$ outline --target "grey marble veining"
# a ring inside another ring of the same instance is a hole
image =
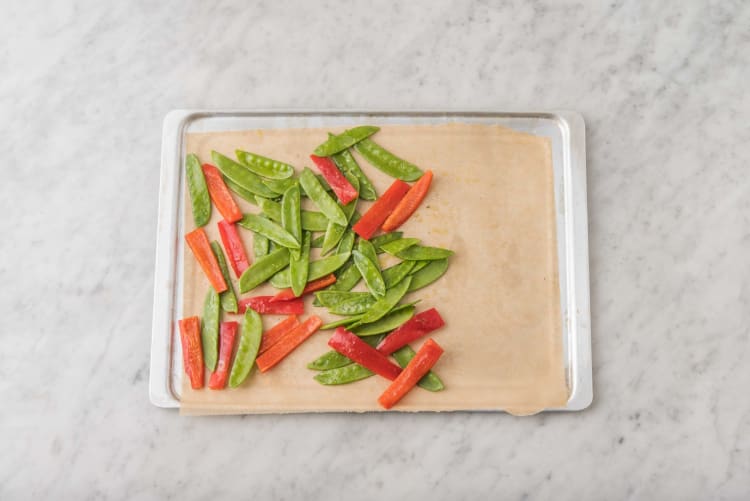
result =
[[[0,299],[3,314],[0,342],[0,499],[162,499],[175,498],[340,499],[344,498],[441,499],[748,499],[750,495],[750,156],[750,6],[747,2],[450,2],[446,0],[390,4],[375,2],[84,2],[27,0],[0,4],[4,27],[0,52],[1,180]],[[516,418],[501,414],[256,416],[195,419],[152,407],[146,399],[161,120],[168,110],[180,107],[576,109],[587,118],[595,402],[587,412]]]

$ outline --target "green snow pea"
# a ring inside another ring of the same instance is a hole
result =
[[[421,240],[417,238],[400,238],[400,239],[385,243],[380,246],[381,249],[389,254],[396,256],[400,252],[412,246],[417,245]]]
[[[347,384],[371,377],[374,373],[368,369],[356,363],[347,364],[349,365],[334,369],[325,370],[315,375],[313,379],[324,385],[334,385]]]
[[[393,311],[374,322],[360,325],[356,327],[352,327],[352,331],[359,336],[370,336],[389,332],[398,327],[411,318],[414,314],[415,306],[411,305],[409,307]]]
[[[218,263],[225,281],[227,285],[227,289],[219,294],[221,306],[224,311],[231,313],[236,313],[238,310],[238,304],[229,273],[229,271],[223,251],[220,245],[217,241],[212,241],[210,245]]]
[[[454,254],[453,251],[446,249],[434,247],[429,247],[417,245],[413,245],[396,253],[395,256],[405,260],[436,260],[448,258]]]
[[[348,149],[332,156],[334,161],[341,171],[357,178],[360,186],[359,197],[364,200],[373,201],[377,199],[377,192],[369,179],[364,173]]]
[[[294,173],[294,169],[291,165],[265,157],[252,153],[237,149],[235,153],[239,161],[250,170],[256,174],[271,179],[286,179],[291,177]]]
[[[204,176],[198,157],[194,154],[189,154],[186,158],[186,173],[188,190],[190,197],[194,222],[197,227],[201,227],[209,222],[211,214],[211,202]]]
[[[415,261],[404,261],[382,271],[382,275],[386,289],[391,288],[399,283],[405,277],[410,274],[411,270],[414,267]]]
[[[282,227],[300,243],[302,242],[302,234],[300,204],[300,191],[299,186],[293,185],[283,195],[281,203],[281,219]]]
[[[205,365],[210,371],[214,371],[217,365],[218,353],[220,306],[219,294],[210,286],[209,290],[205,299],[202,322],[201,335],[203,355]]]
[[[378,254],[385,252],[381,247],[382,245],[402,238],[404,232],[397,231],[393,231],[395,232],[388,233],[373,237],[370,240],[376,249]]]
[[[434,392],[443,390],[444,386],[439,377],[434,372],[430,371],[418,381],[418,385],[422,388]],[[407,345],[392,354],[399,366],[405,368],[411,360],[416,354],[416,353],[411,347]]]
[[[318,236],[311,240],[311,248],[321,248],[325,235],[326,234],[323,234]]]
[[[229,386],[235,388],[242,384],[249,374],[254,364],[260,345],[262,334],[262,321],[260,315],[252,309],[248,308],[244,316],[244,320],[241,329],[240,337],[229,378]]]
[[[364,314],[357,315],[349,316],[349,319],[357,319],[352,322],[348,322],[347,329],[354,332],[354,329],[364,326],[373,324],[379,322],[379,321],[374,322],[370,324],[366,324],[361,321]],[[411,308],[417,304],[422,300],[418,300],[408,303],[400,304],[393,307],[387,314],[388,315],[395,314],[402,311]]]
[[[298,256],[296,258],[293,254],[290,261],[290,275],[291,287],[295,296],[300,296],[302,293],[308,280],[310,248],[310,233],[305,231],[302,241],[302,246]]]
[[[376,143],[369,139],[364,139],[355,145],[355,149],[370,163],[374,166],[392,177],[407,181],[415,181],[423,175],[423,171],[409,162],[394,155]]]
[[[334,200],[324,189],[314,174],[309,168],[305,167],[299,177],[299,181],[304,191],[313,202],[328,219],[342,226],[347,226],[348,219],[339,205]]]
[[[425,267],[433,261],[409,261],[415,263],[413,267],[410,271],[409,274],[413,275]]]
[[[284,228],[268,219],[255,214],[245,214],[238,224],[243,227],[252,231],[262,234],[271,240],[282,246],[292,249],[300,249],[300,243],[296,240],[294,236],[287,232]]]
[[[413,274],[411,284],[409,288],[409,292],[420,289],[438,280],[448,269],[448,259],[439,259],[428,262],[430,263],[419,271]]]
[[[325,234],[321,253],[325,255],[332,251],[336,247],[346,231],[347,231],[348,226],[342,226],[332,221],[329,221]],[[348,204],[341,206],[348,222],[357,208],[358,198],[356,198]],[[355,178],[351,178],[350,181],[353,187],[357,190],[359,190],[359,181]]]
[[[346,130],[342,133],[338,135],[329,134],[329,139],[317,147],[314,151],[315,156],[327,157],[331,156],[347,149],[363,139],[372,135],[380,129],[379,127],[365,125]]]
[[[251,290],[267,280],[280,270],[289,265],[290,254],[288,249],[284,247],[280,247],[269,254],[259,259],[243,272],[240,278],[239,283],[241,294]],[[292,285],[290,283],[285,287]]]
[[[283,195],[283,193],[293,185],[298,185],[297,179],[291,177],[286,179],[263,179],[262,181],[265,186],[279,195]]]
[[[378,298],[383,297],[386,293],[386,287],[378,266],[369,258],[356,249],[352,254],[355,264],[363,278],[368,289],[372,295]]]
[[[354,288],[359,282],[361,278],[361,274],[351,258],[336,272],[337,279],[335,283],[322,290],[327,291],[340,291],[347,292]],[[322,306],[317,297],[313,301],[313,306]]]
[[[352,360],[334,350],[330,350],[307,365],[308,368],[314,370],[327,370],[341,367],[352,364]],[[384,336],[373,337],[363,338],[366,343],[373,347],[377,346]]]
[[[388,290],[383,297],[377,300],[366,313],[359,322],[366,323],[371,323],[377,321],[389,312],[401,299],[407,292],[412,279],[412,276],[408,276],[401,281],[401,282],[391,289]]]
[[[303,230],[310,231],[326,231],[329,220],[323,213],[313,211],[301,210],[301,225]],[[280,203],[270,200],[258,197],[257,202],[264,214],[271,220],[282,223],[282,208]]]
[[[261,197],[257,197],[254,193],[248,190],[226,177],[224,177],[224,181],[228,188],[245,200],[254,205],[258,205],[257,198],[265,199]]]
[[[360,239],[357,246],[357,250],[373,262],[380,272],[380,265],[376,250],[373,244],[368,240]]]
[[[261,178],[244,166],[225,156],[213,150],[211,154],[214,163],[224,176],[230,179],[242,187],[251,192],[263,197],[272,198],[278,196],[261,182]]]
[[[269,252],[269,240],[264,236],[256,232],[253,232],[253,252],[256,260],[268,254]]]
[[[377,301],[369,293],[363,292],[324,291],[314,293],[321,303],[321,304],[329,309],[329,312],[340,315],[354,315],[364,313]]]
[[[328,323],[321,326],[320,330],[328,330],[333,329],[340,326],[348,326],[358,322],[362,314],[356,315],[351,315]]]
[[[335,253],[339,254],[353,251],[353,246],[356,238],[356,234],[350,229],[347,229],[344,233],[339,242]]]
[[[308,276],[307,280],[312,281],[334,272],[344,264],[349,259],[350,254],[338,254],[326,257],[309,263]],[[289,269],[286,269],[274,275],[270,281],[271,285],[276,288],[286,288],[291,287],[291,278]]]

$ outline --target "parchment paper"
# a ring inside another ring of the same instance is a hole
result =
[[[402,229],[406,236],[422,238],[424,245],[447,247],[455,251],[446,274],[436,283],[406,296],[405,301],[422,300],[417,311],[437,306],[447,325],[431,335],[446,351],[434,369],[444,382],[445,390],[435,394],[415,387],[394,409],[401,411],[504,410],[516,414],[530,414],[546,408],[564,406],[568,396],[563,364],[551,152],[549,140],[496,126],[469,124],[447,124],[434,126],[384,126],[373,139],[391,151],[425,169],[432,169],[435,175],[428,197]],[[319,331],[266,375],[254,370],[240,389],[193,391],[184,377],[180,411],[191,414],[346,411],[380,411],[377,399],[390,382],[377,376],[348,385],[322,386],[312,378],[316,374],[305,365],[329,349],[325,343],[333,331]],[[187,134],[187,151],[197,154],[202,162],[210,162],[212,149],[234,158],[234,149],[248,150],[292,164],[298,169],[311,165],[308,155],[324,140],[329,129],[270,129],[262,130]],[[209,284],[191,255],[185,257],[184,315],[202,315],[202,306]],[[381,195],[393,180],[354,155]],[[211,222],[205,227],[210,239],[220,240],[216,224],[220,216],[214,207]],[[326,321],[340,317],[326,315],[326,309],[313,307],[308,297],[305,314],[317,314]],[[240,229],[248,255],[252,257],[252,233]],[[277,292],[267,284],[243,296],[272,294]],[[188,199],[184,213],[187,231],[194,228]],[[258,208],[236,197],[244,212],[259,212]],[[266,330],[283,317],[269,315],[263,319]],[[363,214],[370,203],[360,202],[358,210]],[[226,319],[241,320],[240,315],[225,315]],[[381,264],[390,265],[386,255]],[[411,345],[417,350],[421,340]]]

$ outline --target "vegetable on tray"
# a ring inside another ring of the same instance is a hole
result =
[[[432,339],[428,339],[408,364],[393,382],[383,393],[378,400],[381,405],[386,409],[390,409],[408,393],[430,370],[437,362],[443,353],[443,349]]]
[[[431,183],[433,176],[432,170],[428,170],[410,189],[388,217],[382,225],[382,230],[386,232],[392,231],[398,229],[417,209],[426,195]]]
[[[262,336],[259,350],[259,354],[262,354],[275,344],[285,335],[291,330],[299,326],[300,323],[296,315],[290,315],[275,325],[270,329],[264,332]]]
[[[194,316],[179,320],[179,326],[183,358],[183,367],[189,378],[192,389],[199,389],[204,387],[204,365],[201,344],[200,321],[198,316]]]
[[[218,390],[226,388],[230,368],[232,355],[239,324],[235,321],[229,321],[227,322],[222,322],[220,326],[220,341],[218,365],[210,377],[208,385],[210,389]]]
[[[221,309],[229,313],[237,313],[238,307],[237,299],[232,285],[228,267],[221,247],[219,243],[214,241],[209,244],[216,258],[223,277],[227,285],[227,289],[219,294]]]
[[[296,296],[292,288],[288,288],[281,291],[276,294],[270,302],[287,301],[297,298],[296,297],[320,290],[335,283],[337,279],[335,275],[332,273],[321,278],[307,282],[307,283],[301,294],[297,295]]]
[[[211,200],[225,219],[230,222],[235,222],[242,218],[242,213],[232,197],[228,188],[225,183],[219,170],[214,166],[210,164],[203,164],[202,168]]]
[[[241,385],[246,379],[255,363],[261,342],[262,330],[262,320],[258,313],[252,310],[246,311],[241,329],[240,337],[229,380],[230,387],[235,388]]]
[[[222,243],[229,257],[229,261],[235,274],[238,279],[244,271],[249,267],[249,262],[242,242],[235,225],[225,220],[218,221],[218,228]]]
[[[283,337],[255,360],[261,372],[266,372],[272,368],[280,362],[302,343],[316,332],[322,324],[321,318],[313,315],[298,326],[286,333]]]
[[[329,346],[341,354],[375,373],[380,375],[390,380],[395,380],[401,371],[400,367],[392,363],[387,357],[365,342],[356,335],[346,330],[342,327],[338,327],[328,342]]]
[[[383,223],[410,189],[408,184],[400,180],[396,180],[392,184],[380,198],[376,200],[366,213],[362,217],[352,228],[362,238],[368,240],[375,234]]]
[[[244,313],[249,308],[261,314],[300,315],[304,313],[304,304],[301,298],[285,301],[273,301],[274,296],[257,296],[241,299],[238,304],[240,313]]]
[[[358,197],[358,191],[347,179],[331,158],[311,155],[310,158],[326,180],[342,204],[346,205]]]
[[[185,235],[185,239],[203,271],[213,288],[218,292],[222,292],[227,289],[227,284],[224,279],[216,257],[212,250],[207,236],[203,228],[198,228]]]
[[[188,192],[190,196],[193,219],[196,227],[200,227],[205,225],[209,222],[211,214],[211,201],[203,172],[198,157],[194,154],[189,154],[186,158],[186,173]]]

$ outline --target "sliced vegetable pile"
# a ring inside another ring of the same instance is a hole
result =
[[[416,313],[418,301],[406,296],[436,281],[447,271],[451,250],[427,246],[397,230],[413,215],[427,195],[434,176],[386,150],[370,139],[380,128],[362,125],[330,137],[309,156],[320,175],[306,167],[297,175],[292,165],[239,149],[234,160],[213,150],[211,164],[201,164],[196,154],[186,156],[186,175],[196,229],[185,235],[186,242],[211,285],[205,300],[202,320],[196,315],[179,321],[185,371],[194,389],[204,388],[204,366],[211,372],[208,387],[215,390],[241,386],[256,364],[261,373],[269,371],[318,330],[334,330],[327,344],[333,349],[309,363],[308,368],[318,372],[313,379],[324,385],[340,385],[378,375],[392,382],[377,401],[388,410],[415,386],[438,392],[445,386],[431,370],[444,350],[430,338],[416,352],[409,346],[445,324],[435,307]],[[352,154],[352,147],[372,165],[396,179],[380,197]],[[302,296],[314,293],[314,304],[342,318],[324,325],[314,313],[301,321],[306,309]],[[274,295],[238,297],[229,271],[230,266],[242,295],[267,282],[280,291]],[[209,222],[213,203],[224,219],[217,224],[221,242],[210,241],[203,227]],[[261,208],[259,214],[242,214],[230,192]],[[239,234],[240,229],[252,232],[254,263],[249,259]],[[287,315],[264,332],[261,314]],[[379,256],[386,252],[400,262],[383,269]],[[307,197],[318,210],[310,211],[301,208],[302,197]],[[242,321],[222,320],[222,314],[242,314]],[[357,210],[360,200],[373,202],[363,214]],[[320,259],[311,259],[311,248],[320,248]]]

